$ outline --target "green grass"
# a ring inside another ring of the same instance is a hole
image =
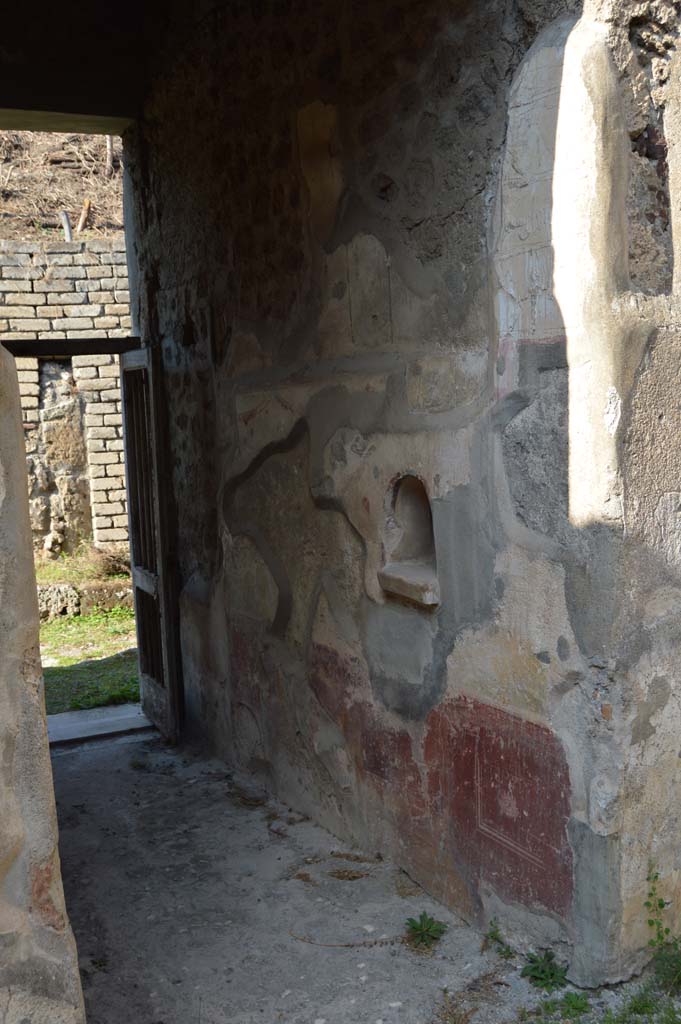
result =
[[[129,579],[129,573],[125,558],[115,553],[102,552],[90,545],[84,544],[76,552],[69,554],[63,553],[56,558],[39,556],[35,560],[36,581],[40,585],[63,583],[75,585],[103,580]]]
[[[139,689],[134,615],[130,609],[120,607],[107,611],[97,611],[88,615],[56,619],[41,626],[41,651],[44,669],[46,707],[49,714],[139,700]]]

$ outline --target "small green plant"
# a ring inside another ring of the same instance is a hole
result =
[[[527,962],[521,971],[521,976],[526,977],[533,986],[549,993],[553,992],[567,984],[567,965],[558,963],[552,950],[546,950],[536,953],[530,953],[527,958]]]
[[[437,1024],[469,1024],[471,1017],[475,1014],[475,1009],[471,1008],[465,1009],[460,1006],[455,998],[445,989],[443,993],[443,1000],[436,1010],[436,1018]]]
[[[644,905],[649,914],[647,923],[654,933],[653,937],[649,940],[648,945],[653,948],[663,948],[669,940],[670,928],[663,925],[662,912],[665,908],[665,900],[660,897],[657,887],[659,879],[659,874],[651,865],[647,878],[649,886],[647,897]]]
[[[653,960],[653,966],[656,978],[660,986],[667,995],[678,994],[681,989],[681,944],[679,938],[675,937],[664,946],[656,950]]]
[[[545,999],[538,1006],[531,1010],[526,1008],[521,1009],[517,1021],[528,1021],[534,1018],[546,1022],[550,1021],[565,1024],[570,1021],[578,1021],[591,1009],[588,996],[584,993],[568,992],[560,999]],[[616,1024],[613,1020],[610,1024]]]
[[[648,943],[649,947],[654,950],[653,963],[656,978],[662,989],[669,995],[681,991],[681,939],[677,936],[672,936],[670,928],[664,924],[663,915],[666,905],[658,890],[659,874],[651,864],[647,878],[649,888],[644,905],[648,913],[647,923],[653,934]]]
[[[563,1019],[572,1020],[579,1020],[583,1015],[589,1011],[590,1005],[588,996],[583,993],[567,992],[561,1001],[559,1008]]]
[[[655,1013],[659,1008],[659,998],[654,991],[651,985],[643,985],[628,1001],[625,1005],[624,1010],[632,1016],[641,1017]]]
[[[661,993],[654,983],[650,982],[641,986],[621,1007],[618,1011],[608,1010],[603,1018],[602,1024],[681,1024],[681,1015],[671,999]]]
[[[414,918],[408,918],[406,924],[409,941],[415,946],[429,948],[435,943],[440,940],[447,929],[446,924],[435,919],[423,911],[418,919]]]
[[[502,958],[506,960],[511,959],[514,955],[514,951],[505,941],[499,927],[497,919],[493,918],[490,922],[489,928],[484,937],[485,939],[484,948],[492,944],[497,954]]]

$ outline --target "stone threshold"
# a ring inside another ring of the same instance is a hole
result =
[[[47,716],[49,742],[51,747],[79,742],[92,739],[133,733],[154,728],[143,712],[140,704],[127,704],[67,712]]]

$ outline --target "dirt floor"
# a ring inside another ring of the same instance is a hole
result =
[[[0,131],[0,236],[4,239],[21,239],[38,238],[48,242],[64,239],[59,215],[63,209],[68,213],[76,240],[123,232],[122,191],[122,140],[117,137],[112,138],[111,161],[107,163],[107,142],[105,137],[68,133]],[[75,233],[85,200],[89,201],[89,211],[81,235]]]
[[[439,905],[391,864],[351,849],[288,808],[269,800],[222,764],[165,747],[159,738],[147,735],[101,741],[53,751],[53,762],[61,831],[61,853],[67,903],[78,944],[89,1024],[464,1024],[496,1024],[503,1021],[580,1019],[641,1024],[658,1016],[618,1015],[640,988],[640,983],[587,996],[589,1013],[578,1013],[579,995],[562,990],[550,1002],[521,976],[523,957],[501,958],[494,943],[481,952],[482,936]],[[424,911],[447,923],[448,929],[431,954],[420,954],[403,943],[405,920]]]

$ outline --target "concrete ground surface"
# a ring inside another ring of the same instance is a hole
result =
[[[60,846],[67,903],[77,940],[89,1024],[424,1024],[515,1021],[541,998],[520,976],[521,960],[504,961],[492,950],[481,951],[481,935],[438,904],[393,865],[352,849],[282,804],[264,798],[251,783],[217,763],[165,746],[156,734],[143,733],[54,749],[52,754],[60,824]],[[447,923],[448,931],[431,955],[419,954],[401,942],[406,918],[425,910]],[[444,989],[457,996],[447,1009]]]

